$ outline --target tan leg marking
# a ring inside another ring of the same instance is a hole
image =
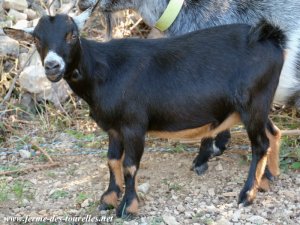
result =
[[[259,187],[261,190],[265,191],[269,191],[270,189],[269,180],[265,177],[264,176],[261,180]]]
[[[111,205],[115,207],[116,208],[118,204],[118,197],[116,193],[116,192],[113,191],[103,196],[102,201],[104,203],[108,205]]]
[[[138,212],[138,201],[136,198],[134,199],[133,200],[129,207],[126,208],[126,211],[129,213],[133,214],[137,214]]]
[[[125,175],[130,174],[133,178],[135,175],[135,191],[137,194],[137,179],[136,170],[137,172],[136,166],[132,166],[130,167],[124,168]]]
[[[133,177],[135,175],[136,171],[137,171],[136,166],[131,166],[129,167],[125,167],[124,169],[125,175],[129,174],[130,175]]]
[[[267,153],[266,155],[262,157],[262,159],[258,162],[255,174],[255,179],[254,186],[249,190],[248,195],[248,201],[252,202],[255,198],[256,196],[257,190],[260,186],[261,181],[267,164]]]
[[[115,181],[117,185],[120,189],[122,192],[123,190],[123,180],[122,165],[122,161],[120,160],[109,160],[108,163],[109,168],[111,169],[115,177]]]
[[[281,131],[274,125],[273,125],[275,128],[277,133],[275,136],[271,134],[267,129],[266,132],[266,133],[270,143],[270,148],[268,152],[268,168],[272,174],[274,176],[278,176],[280,173],[279,163],[280,145]]]
[[[238,124],[240,121],[240,117],[238,113],[233,113],[224,120],[218,127],[214,128],[213,129],[211,124],[207,124],[203,126],[196,128],[177,131],[173,132],[163,131],[151,131],[147,133],[151,136],[156,136],[160,138],[173,139],[189,139],[187,140],[193,139],[197,139],[197,140],[201,139],[205,137],[213,137],[219,133],[230,128],[234,125]]]

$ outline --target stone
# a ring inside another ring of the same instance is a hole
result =
[[[47,210],[42,210],[37,213],[41,215],[46,215],[47,214]]]
[[[181,213],[183,213],[185,210],[184,206],[180,204],[180,205],[177,206],[177,210]]]
[[[0,35],[4,34],[3,29],[2,31],[1,27],[12,27],[13,25],[13,24],[12,20],[7,20],[5,21],[0,21]]]
[[[22,11],[28,8],[28,4],[26,0],[4,0],[2,4],[2,6],[3,8],[8,10],[11,9]]]
[[[246,219],[249,223],[250,222],[256,224],[263,224],[267,222],[268,222],[267,219],[264,218],[260,216],[256,215],[249,217]]]
[[[219,164],[215,167],[216,171],[222,171],[223,169],[223,168],[221,163],[217,163]]]
[[[9,56],[18,57],[19,53],[19,43],[17,41],[6,36],[0,36],[0,56]]]
[[[225,197],[235,197],[239,194],[236,192],[228,192],[221,194]]]
[[[81,204],[81,207],[84,208],[88,207],[90,204],[90,199],[88,199],[84,200]]]
[[[16,21],[21,20],[26,20],[27,18],[27,14],[19,12],[19,11],[12,9],[10,11],[9,9],[8,16],[10,17],[16,20]]]
[[[25,8],[24,13],[28,15],[27,16],[28,20],[32,20],[36,18],[37,18],[37,14],[34,10],[30,9],[26,9]]]
[[[147,194],[148,193],[150,188],[150,184],[148,183],[144,183],[138,186],[138,191],[143,192],[141,193]]]
[[[32,26],[35,27],[38,23],[40,19],[41,18],[37,18],[37,19],[32,20]]]
[[[45,72],[43,66],[39,65],[30,65],[23,70],[20,75],[19,80],[20,85],[22,89],[37,96],[37,101],[42,99],[47,100],[53,102],[56,107],[59,107],[61,102],[62,103],[68,98],[70,91],[69,87],[66,82],[62,80],[56,83],[51,83],[46,77]]]
[[[26,150],[19,150],[19,153],[21,157],[26,159],[31,157],[31,152],[30,152]]]
[[[210,196],[214,196],[215,194],[214,188],[210,188],[208,189],[208,193]]]
[[[179,225],[181,224],[177,222],[175,217],[174,217],[170,215],[163,215],[162,217],[164,222],[168,225]]]
[[[30,26],[30,22],[28,20],[24,19],[20,20],[19,19],[13,27],[13,28],[17,29],[21,29],[28,28]]]
[[[51,89],[51,83],[46,77],[45,72],[43,66],[38,66],[30,65],[23,70],[20,75],[20,80],[19,78],[21,88],[31,93],[38,94],[42,92],[47,92],[47,90]]]
[[[22,202],[24,206],[28,206],[30,202],[26,199],[23,199]]]
[[[213,224],[218,225],[231,225],[232,223],[226,219],[222,217],[223,218],[221,218],[213,223]]]
[[[234,212],[232,217],[232,221],[234,222],[238,222],[241,216],[241,212],[242,211],[238,210]]]
[[[185,218],[189,218],[189,219],[193,218],[194,214],[194,213],[190,211],[188,211],[184,212],[184,214]]]

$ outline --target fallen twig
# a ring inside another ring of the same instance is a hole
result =
[[[45,155],[48,160],[52,165],[54,162],[50,156],[47,152],[47,151],[40,147],[36,144],[32,142],[31,143],[32,147],[34,147]]]
[[[9,171],[0,172],[0,176],[5,176],[15,174],[21,174],[29,172],[34,170],[37,171],[35,170],[40,170],[54,167],[59,166],[59,163],[47,163],[49,164],[41,165],[37,165],[22,169]]]
[[[287,136],[293,136],[300,135],[300,130],[298,129],[296,130],[284,130],[280,131],[282,132],[282,135]]]

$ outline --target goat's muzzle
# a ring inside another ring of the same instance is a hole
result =
[[[54,61],[49,61],[45,63],[44,67],[45,69],[45,73],[48,79],[52,82],[57,82],[63,78],[64,70],[60,64],[58,62]]]

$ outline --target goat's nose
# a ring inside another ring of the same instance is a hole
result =
[[[55,61],[47,61],[45,64],[45,69],[48,70],[53,70],[61,68],[60,67],[60,66],[59,62]]]

